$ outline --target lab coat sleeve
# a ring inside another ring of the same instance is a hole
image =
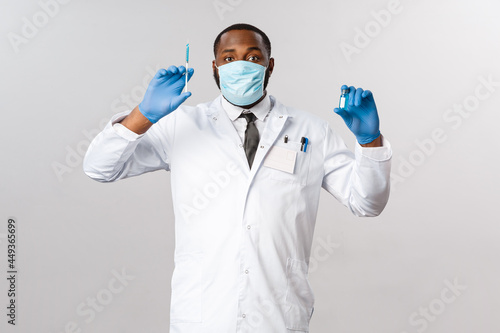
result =
[[[326,135],[323,148],[324,164],[324,175],[322,187],[350,209],[355,216],[378,216],[386,206],[389,197],[390,187],[390,175],[392,152],[389,141],[383,137],[383,147],[363,147],[356,142],[355,155],[348,149],[340,136],[334,132],[327,124]]]
[[[103,130],[92,141],[86,153],[83,163],[83,168],[86,175],[95,180],[101,182],[112,182],[121,179],[131,177],[161,169],[170,170],[170,165],[168,155],[170,141],[167,134],[168,130],[165,125],[166,121],[159,121],[149,129],[146,133],[139,135],[129,130],[118,122],[126,116],[130,111],[114,115]]]

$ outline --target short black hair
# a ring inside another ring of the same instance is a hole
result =
[[[227,32],[233,30],[248,30],[253,31],[257,33],[262,37],[264,44],[266,48],[267,54],[270,59],[271,55],[271,43],[268,37],[263,31],[252,25],[243,23],[237,23],[239,24],[234,24],[226,28],[222,31],[219,34],[215,39],[213,49],[215,58],[217,55],[217,49],[219,46],[222,35]]]

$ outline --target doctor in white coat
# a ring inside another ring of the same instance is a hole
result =
[[[101,182],[110,182],[158,170],[171,171],[172,194],[175,217],[175,267],[171,283],[172,288],[170,322],[170,333],[196,333],[251,332],[267,333],[308,332],[310,319],[314,309],[314,295],[307,278],[310,255],[321,187],[325,189],[357,216],[378,216],[388,201],[391,152],[389,142],[380,135],[378,114],[371,92],[344,86],[349,90],[348,101],[343,109],[335,109],[355,135],[358,141],[353,154],[326,121],[309,113],[285,106],[264,90],[274,67],[269,39],[262,31],[252,25],[238,24],[223,30],[215,40],[213,70],[222,94],[210,102],[192,107],[181,105],[191,94],[183,91],[186,74],[191,77],[193,70],[187,72],[183,66],[160,69],[152,80],[142,102],[132,110],[115,115],[91,144],[84,159],[84,171],[90,177]]]

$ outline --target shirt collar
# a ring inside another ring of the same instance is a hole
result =
[[[234,105],[229,102],[222,96],[221,101],[223,109],[225,110],[232,122],[239,117],[243,110],[250,110],[259,120],[263,121],[267,115],[271,108],[271,102],[270,98],[267,93],[264,99],[250,109],[245,109],[239,106]]]

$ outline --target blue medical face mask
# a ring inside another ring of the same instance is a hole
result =
[[[252,104],[260,99],[263,95],[264,88],[263,86],[265,77],[266,67],[249,61],[234,61],[215,68],[218,68],[219,78],[221,91],[224,97],[230,102],[235,105],[244,106]]]

